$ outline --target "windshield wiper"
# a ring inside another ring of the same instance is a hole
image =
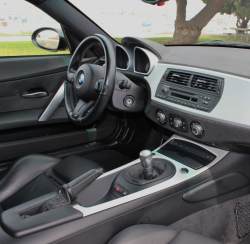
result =
[[[235,42],[236,43],[232,42],[219,40],[211,40],[213,41],[209,41],[200,43],[193,44],[193,45],[210,46],[217,46],[232,47],[249,48],[250,48],[250,45],[248,44],[239,43]]]

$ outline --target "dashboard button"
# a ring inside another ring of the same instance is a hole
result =
[[[161,88],[161,92],[163,93],[167,93],[168,89],[168,87],[164,86]]]
[[[181,168],[180,171],[182,174],[188,174],[189,172],[190,171],[186,168]]]
[[[187,126],[183,126],[182,129],[183,131],[187,131]]]

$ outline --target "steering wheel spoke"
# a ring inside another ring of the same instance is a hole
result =
[[[87,103],[80,99],[79,100],[72,114],[72,118],[77,120],[78,119],[82,118],[82,117],[86,116],[86,115],[93,106],[95,105],[95,101],[91,101]]]

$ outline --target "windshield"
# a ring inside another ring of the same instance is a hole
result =
[[[69,0],[78,8],[118,42],[125,36],[132,36],[150,39],[164,45],[173,45],[177,44],[182,45],[209,42],[216,40],[220,40],[227,44],[241,43],[248,46],[250,28],[248,30],[250,14],[250,0],[223,0],[219,1],[215,0],[169,0],[162,6],[146,4],[140,0],[97,0],[93,1],[85,0]],[[216,41],[218,44],[220,41]]]

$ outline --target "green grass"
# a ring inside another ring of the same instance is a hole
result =
[[[70,54],[69,50],[56,52],[51,52],[43,50],[37,47],[30,41],[21,41],[19,42],[0,42],[0,57],[7,56],[21,56],[42,55],[49,55],[66,54]],[[171,44],[172,38],[173,37],[154,37],[152,38],[145,38],[156,42],[165,45]],[[216,40],[227,40],[227,36],[223,35],[224,36],[201,36],[198,41],[198,42],[202,42]],[[236,41],[237,42],[246,43],[246,39],[244,36],[242,40],[241,41],[241,37],[238,37]],[[114,38],[117,42],[121,43],[122,38]],[[233,40],[234,36],[231,36],[229,41],[234,42]]]
[[[19,42],[0,42],[0,55],[1,57],[6,56],[22,56],[41,55],[49,55],[64,54],[68,54],[70,53],[69,50],[56,52],[51,52],[43,50],[37,47],[30,41],[21,41]]]
[[[31,36],[33,32],[31,31],[22,31],[19,33],[0,33],[0,37],[3,36]]]

